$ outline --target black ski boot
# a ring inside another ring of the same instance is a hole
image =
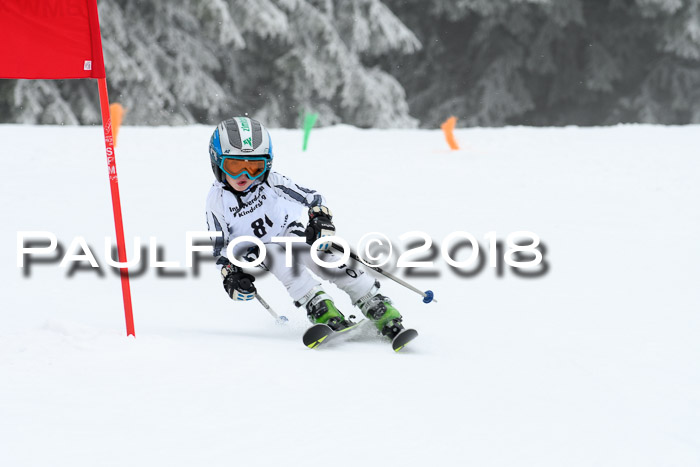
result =
[[[392,304],[391,300],[387,297],[380,294],[376,294],[364,302],[360,304],[360,308],[365,316],[374,322],[381,334],[392,339],[400,332],[404,329],[402,322],[402,317],[396,308]]]
[[[305,306],[307,311],[307,316],[310,322],[314,324],[324,324],[330,327],[334,331],[340,331],[355,324],[341,313],[334,304],[332,298],[328,295],[319,287],[316,287],[294,304],[298,307]]]
[[[369,292],[359,300],[356,303],[365,316],[374,322],[380,333],[392,340],[392,348],[397,352],[403,348],[406,344],[419,335],[414,329],[405,329],[402,323],[402,317],[396,308],[392,305],[392,301],[387,297],[377,293],[379,288],[379,283],[375,281],[375,284]]]

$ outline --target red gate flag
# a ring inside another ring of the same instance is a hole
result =
[[[92,0],[0,0],[0,77],[7,78],[46,79],[105,78],[105,74],[96,1]]]
[[[97,6],[96,0],[0,0],[0,78],[19,79],[66,79],[93,78],[97,79],[108,167],[119,262],[126,263],[126,254],[112,130]],[[134,328],[128,269],[121,267],[120,272],[126,322],[127,335],[135,335]]]

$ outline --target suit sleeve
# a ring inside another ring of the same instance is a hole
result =
[[[223,191],[215,186],[213,186],[207,198],[206,207],[206,218],[208,230],[213,233],[220,232],[218,236],[214,235],[210,236],[212,244],[214,257],[218,268],[229,263],[226,254],[226,248],[230,240],[230,230],[223,213],[223,201],[222,197]]]
[[[271,172],[267,181],[272,188],[282,197],[288,200],[302,205],[308,208],[314,206],[321,205],[325,205],[325,198],[315,190],[306,188],[296,184],[290,179],[276,172]]]

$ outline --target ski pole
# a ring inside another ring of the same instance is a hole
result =
[[[379,267],[366,264],[351,248],[350,251],[350,257],[359,262],[390,279],[422,296],[424,303],[437,302],[434,298],[434,294],[432,290],[427,290],[424,292],[411,285],[399,278]],[[344,253],[344,249],[336,244],[332,244],[332,247],[336,250]]]
[[[272,308],[256,291],[255,293],[255,297],[258,301],[270,314],[275,320],[277,324],[283,324],[289,321],[286,316],[281,316],[276,313]],[[252,287],[252,282],[246,278],[242,278],[241,281],[241,286],[246,290],[250,290]]]
[[[270,314],[276,321],[277,324],[283,324],[288,322],[288,318],[282,314],[282,316],[278,315],[262,297],[256,292],[255,297],[259,302]]]

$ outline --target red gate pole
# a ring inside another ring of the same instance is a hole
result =
[[[114,147],[114,142],[108,96],[106,78],[98,78],[99,96],[105,143],[113,211],[115,225],[118,254],[118,262],[123,263],[127,262],[119,189]],[[129,277],[128,268],[120,268],[120,273],[124,306],[126,324],[127,336],[135,336]]]
[[[54,0],[47,2],[20,0],[0,0],[0,73],[0,78],[21,79],[78,79],[93,78],[98,80],[99,95],[107,159],[119,261],[126,264],[126,253],[114,149],[114,142],[107,89],[105,69],[97,5],[97,0]],[[120,271],[127,332],[128,336],[135,336],[128,269],[121,266]]]

